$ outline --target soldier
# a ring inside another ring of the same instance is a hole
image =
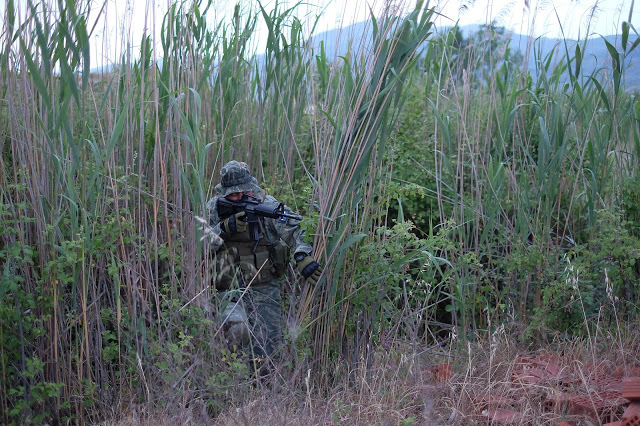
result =
[[[323,269],[311,256],[312,247],[304,241],[304,231],[299,227],[300,220],[288,218],[276,219],[259,217],[258,241],[254,241],[255,232],[250,232],[244,211],[224,217],[218,215],[217,200],[222,197],[235,202],[240,201],[244,195],[255,201],[277,203],[274,197],[265,195],[250,172],[248,165],[244,162],[230,161],[221,170],[221,183],[215,187],[216,196],[208,202],[209,222],[222,239],[223,243],[213,244],[212,249],[215,253],[215,283],[224,307],[221,317],[224,333],[229,343],[246,349],[251,340],[254,357],[261,359],[271,357],[282,342],[280,278],[285,273],[292,251],[299,271],[311,284],[316,285]]]

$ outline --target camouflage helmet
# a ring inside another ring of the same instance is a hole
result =
[[[215,186],[216,193],[220,197],[225,197],[230,194],[238,192],[254,192],[255,196],[259,196],[261,194],[261,190],[257,183],[257,181],[251,174],[249,167],[246,163],[233,160],[225,164],[220,171],[221,177],[221,183]]]

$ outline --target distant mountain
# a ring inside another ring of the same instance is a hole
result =
[[[585,40],[578,41],[571,39],[566,40],[542,37],[535,41],[544,59],[550,52],[555,51],[552,64],[557,63],[566,56],[568,51],[569,57],[574,57],[576,52],[576,45],[579,45],[582,56],[581,75],[585,78],[592,75],[595,71],[611,73],[612,67],[612,58],[606,45],[605,40],[622,52],[620,35],[610,35],[603,37],[596,37]],[[640,49],[636,49],[623,60],[626,70],[624,74],[626,88],[630,90],[640,90]],[[518,49],[524,55],[528,44],[532,41],[530,37],[517,34],[511,36],[511,46]],[[528,68],[532,75],[535,71],[535,67],[532,49],[529,61]],[[575,70],[575,64],[571,64],[573,70]],[[630,37],[632,42],[636,37]]]
[[[354,47],[363,46],[367,49],[371,49],[372,41],[372,25],[370,21],[362,21],[340,29],[332,30],[315,35],[312,40],[312,47],[316,55],[319,55],[321,43],[324,43],[326,54],[329,60],[345,55],[350,44]],[[550,52],[555,51],[552,66],[560,61],[565,55],[565,41],[554,38],[540,37],[533,41],[529,36],[511,32],[511,48],[520,51],[524,57],[527,50],[527,46],[531,46],[528,63],[528,68],[534,78],[536,70],[533,43],[541,52],[543,60]],[[602,37],[595,37],[586,40],[586,50],[582,51],[584,47],[584,40],[580,41],[580,47],[583,57],[581,75],[585,78],[590,75],[597,69],[603,69],[611,73],[611,56]],[[640,46],[626,58],[625,64],[628,68],[625,73],[625,84],[628,89],[640,90]],[[479,29],[479,25],[460,26],[461,33],[466,38],[474,35]],[[610,35],[604,38],[621,52],[621,36]],[[572,58],[575,54],[576,40],[566,39],[566,46]],[[438,32],[443,33],[449,30],[445,28]],[[630,36],[631,42],[636,38]],[[573,70],[576,66],[572,64]]]
[[[372,50],[372,37],[373,27],[371,21],[363,21],[341,28],[319,33],[313,36],[311,43],[314,55],[320,55],[321,45],[324,44],[326,57],[331,61],[338,57],[346,55],[350,45],[355,52],[361,49]],[[565,56],[565,42],[560,39],[540,37],[533,41],[529,36],[511,32],[511,48],[520,51],[524,57],[528,47],[534,44],[541,50],[542,58],[546,58],[551,51],[555,51],[554,57],[551,68]],[[605,43],[601,37],[596,37],[587,40],[586,49],[582,54],[583,58],[581,75],[585,78],[590,75],[597,69],[603,69],[611,73],[611,57]],[[628,68],[625,73],[625,84],[628,89],[640,90],[640,46],[626,59],[625,64]],[[463,36],[468,38],[474,35],[480,29],[478,25],[460,26]],[[533,48],[531,48],[528,63],[528,68],[533,78],[537,78]],[[620,51],[621,36],[605,36],[607,41],[616,47]],[[565,41],[570,56],[574,56],[577,41],[569,39]],[[112,65],[102,68],[94,68],[91,72],[111,72],[116,68]],[[255,57],[260,64],[265,60],[262,54]],[[449,29],[443,28],[438,33],[445,33]],[[580,47],[582,51],[584,41],[580,41]],[[160,67],[163,59],[159,59]],[[635,37],[629,37],[633,41]],[[574,70],[576,65],[572,64]]]
[[[371,21],[361,21],[343,28],[326,31],[313,36],[311,43],[316,55],[320,55],[320,47],[323,42],[328,60],[332,61],[336,57],[344,56],[348,51],[350,45],[357,51],[362,45],[367,49],[371,49],[373,28]]]

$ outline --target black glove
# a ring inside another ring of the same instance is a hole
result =
[[[297,262],[297,267],[302,276],[306,279],[312,284],[315,285],[317,284],[323,269],[311,256],[307,256]]]
[[[221,228],[225,233],[229,234],[242,233],[247,230],[247,224],[244,211],[242,211],[228,217],[221,222]]]

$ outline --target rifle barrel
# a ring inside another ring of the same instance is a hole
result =
[[[239,202],[230,201],[224,198],[218,198],[217,205],[220,216],[228,216],[242,211],[259,216],[277,219],[284,218],[288,218],[298,220],[303,220],[302,216],[289,212],[284,209],[284,203],[262,203],[248,199],[243,199]]]

